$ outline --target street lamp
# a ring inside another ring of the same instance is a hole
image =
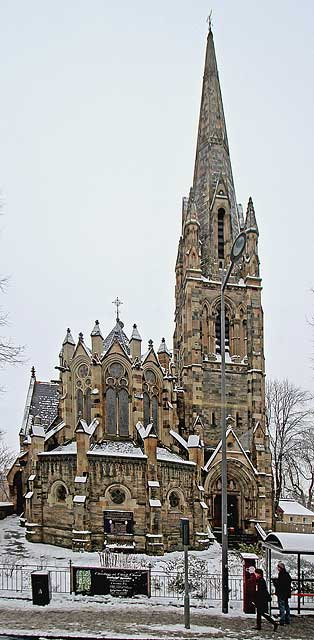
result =
[[[234,264],[239,260],[242,255],[246,245],[246,234],[243,230],[236,238],[231,249],[230,263],[226,273],[223,277],[221,287],[221,427],[222,433],[221,437],[222,445],[221,449],[222,461],[221,481],[222,483],[222,509],[221,513],[222,527],[222,613],[228,613],[229,586],[228,583],[228,540],[227,517],[227,463],[226,440],[226,399],[225,376],[225,303],[224,294],[226,286]]]

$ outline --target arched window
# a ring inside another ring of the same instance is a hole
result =
[[[154,427],[156,433],[158,433],[158,419],[159,411],[158,392],[157,377],[155,372],[151,369],[147,369],[144,373],[144,382],[143,389],[144,387],[143,398],[143,419],[145,428],[148,424],[152,423]]]
[[[82,362],[78,367],[76,371],[75,381],[76,393],[76,407],[77,419],[82,418],[90,425],[91,419],[91,373],[88,364]]]
[[[154,428],[156,433],[158,433],[158,400],[156,396],[154,395],[152,398],[152,419]]]
[[[201,322],[201,337],[200,335],[201,343],[202,353],[204,357],[204,355],[208,355],[209,349],[209,322],[208,311],[207,306],[204,306],[202,313]]]
[[[146,427],[150,422],[150,401],[149,396],[147,392],[144,392],[143,397],[143,401],[144,427]]]
[[[218,210],[218,258],[220,259],[224,259],[224,222],[225,212],[222,208]]]
[[[90,388],[87,388],[85,396],[86,408],[86,412],[85,412],[87,424],[89,425],[91,422],[91,392]]]
[[[81,418],[83,417],[84,405],[84,400],[83,393],[81,389],[77,389],[77,418]]]
[[[106,392],[106,429],[107,433],[115,435],[116,433],[116,393],[113,388],[109,387]]]
[[[118,398],[119,410],[119,426],[118,424],[119,434],[122,435],[127,436],[129,432],[129,401],[128,394],[127,390],[123,388],[119,392]]]
[[[106,422],[105,429],[108,434],[112,435],[129,436],[129,404],[128,381],[128,375],[124,366],[119,362],[114,362],[109,365],[105,375],[105,379],[107,387],[106,394]]]
[[[220,308],[216,316],[215,324],[216,346],[216,353],[221,354],[221,313]],[[225,349],[228,353],[229,351],[229,319],[227,315],[225,315]]]

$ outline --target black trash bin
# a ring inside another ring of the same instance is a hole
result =
[[[31,573],[32,593],[32,599],[34,605],[39,605],[44,606],[49,604],[51,599],[51,581],[49,572],[47,571],[38,570]]]

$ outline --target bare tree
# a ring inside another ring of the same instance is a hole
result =
[[[4,433],[0,431],[0,501],[9,501],[10,499],[8,487],[6,480],[6,475],[15,458],[14,452],[10,450],[6,443],[4,439]]]
[[[7,365],[17,364],[22,362],[23,347],[14,345],[10,339],[0,334],[0,367]],[[0,327],[7,326],[8,322],[8,315],[0,310]],[[8,279],[3,276],[0,280],[0,293],[4,293],[8,283]]]
[[[295,460],[295,479],[300,471],[296,454],[299,444],[303,437],[304,432],[310,429],[310,421],[313,416],[313,411],[309,403],[312,399],[311,394],[286,380],[269,380],[266,385],[266,416],[272,454],[272,460],[274,484],[274,514],[277,509],[279,500],[283,495],[289,473],[292,469],[291,461]]]
[[[294,449],[288,457],[286,466],[285,481],[285,487],[290,496],[294,498],[308,508],[312,509],[314,505],[314,428],[310,427],[300,434],[295,440],[295,445]]]

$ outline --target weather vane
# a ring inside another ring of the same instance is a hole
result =
[[[208,16],[206,21],[208,24],[208,30],[211,31],[212,25],[212,10],[211,10],[209,15]]]
[[[117,311],[117,320],[119,320],[119,308],[123,303],[124,302],[120,301],[118,297],[112,302],[116,307]]]

